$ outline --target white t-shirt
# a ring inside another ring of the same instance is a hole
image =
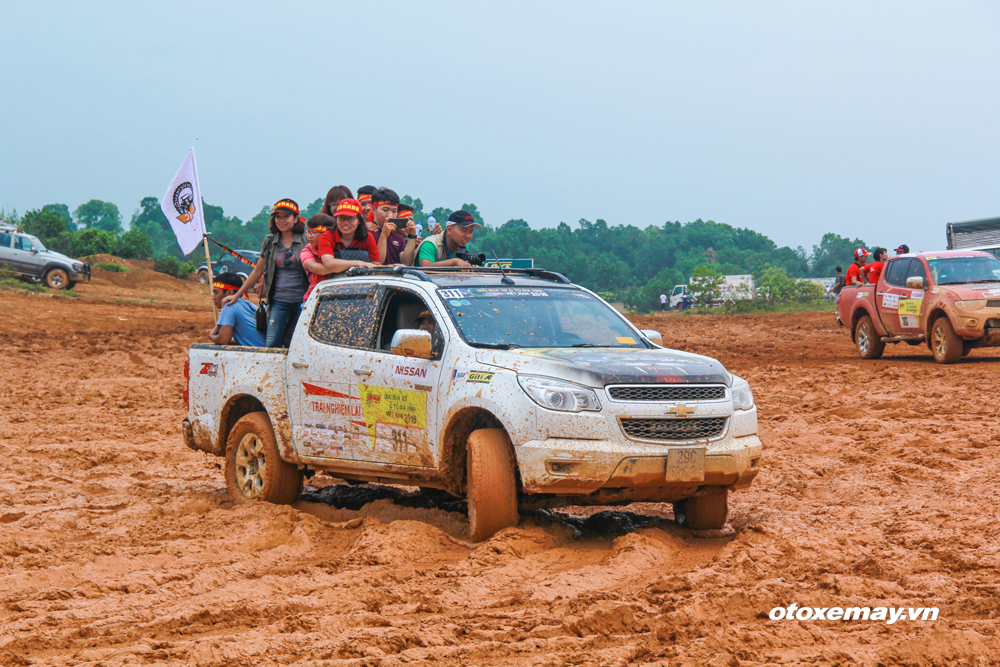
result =
[[[666,303],[667,299],[667,297],[665,294],[661,294],[659,298],[661,303]]]

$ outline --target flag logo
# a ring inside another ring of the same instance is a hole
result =
[[[175,188],[172,199],[174,207],[179,214],[176,218],[184,223],[188,223],[192,222],[196,210],[195,203],[194,188],[190,182],[185,181]]]

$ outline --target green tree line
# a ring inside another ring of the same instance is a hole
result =
[[[469,247],[492,257],[534,259],[535,266],[565,273],[572,281],[644,310],[658,303],[658,295],[686,282],[698,266],[720,274],[752,274],[759,279],[770,266],[793,278],[833,276],[835,266],[848,266],[857,247],[869,247],[860,239],[850,239],[828,232],[809,254],[804,248],[781,247],[759,232],[709,220],[697,220],[683,224],[674,220],[642,228],[632,225],[609,225],[605,220],[580,220],[575,228],[562,221],[557,227],[533,228],[523,219],[510,220],[498,226],[487,224],[475,203],[462,204],[482,226]],[[9,222],[18,222],[52,249],[76,257],[105,253],[136,259],[171,256],[182,259],[175,237],[156,197],[144,197],[125,228],[116,204],[92,199],[72,211],[64,204],[50,204],[20,216],[8,214]],[[214,239],[235,249],[259,249],[268,227],[270,206],[265,206],[248,221],[225,215],[222,207],[202,202],[207,228]],[[426,212],[422,200],[405,195],[401,201],[414,207],[414,219],[428,231],[428,216],[443,224],[454,209],[440,206]],[[303,209],[304,218],[318,212],[324,202],[320,197]],[[213,248],[213,259],[221,256],[217,248]]]

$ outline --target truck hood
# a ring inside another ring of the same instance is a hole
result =
[[[962,300],[971,300],[987,298],[995,298],[1000,296],[1000,281],[992,283],[966,284],[949,284],[934,288],[940,292],[948,292],[954,294],[957,299]]]
[[[731,385],[732,377],[721,363],[709,357],[668,349],[596,348],[533,348],[504,351],[496,350],[477,350],[476,358],[479,363],[510,369],[520,373],[556,377],[592,387],[603,387],[610,384],[703,383],[719,383]]]
[[[71,258],[63,254],[49,250],[46,250],[38,254],[46,259],[60,261],[64,262],[71,267],[74,263],[84,264],[83,260]]]

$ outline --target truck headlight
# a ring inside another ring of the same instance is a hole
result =
[[[987,301],[986,299],[979,299],[975,300],[955,301],[955,306],[959,309],[966,311],[973,311],[985,308]]]
[[[518,375],[518,382],[527,395],[537,404],[545,408],[559,411],[578,412],[586,410],[593,411],[601,411],[601,405],[596,394],[592,389],[575,383],[548,377],[528,375]]]
[[[754,406],[754,400],[752,392],[747,381],[734,375],[734,381],[732,387],[732,392],[734,408],[738,410],[751,410]]]
[[[78,272],[82,271],[84,267],[82,263],[75,263],[72,265],[73,271]]]

